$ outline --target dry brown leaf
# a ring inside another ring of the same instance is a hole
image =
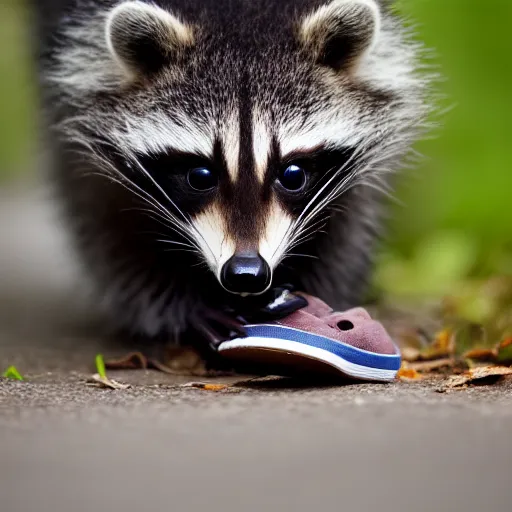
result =
[[[221,391],[228,388],[230,386],[223,384],[206,384],[203,389],[207,390],[208,391]]]
[[[439,332],[438,332],[432,344],[421,351],[421,359],[426,360],[430,360],[448,357],[453,355],[455,351],[455,337],[453,332],[449,329],[445,329]]]
[[[466,359],[471,359],[477,361],[496,361],[498,355],[498,351],[496,347],[494,348],[476,348],[465,352],[462,357]]]
[[[120,359],[113,359],[105,361],[105,365],[106,369],[124,370],[135,369],[146,369],[148,366],[148,361],[146,357],[143,353],[139,352],[131,352],[124,357]]]
[[[477,367],[469,370],[461,375],[455,376],[451,376],[444,384],[440,391],[444,391],[455,388],[466,387],[467,385],[488,379],[495,381],[500,380],[503,376],[512,375],[512,367],[498,366],[486,366],[484,367]]]
[[[409,367],[419,372],[428,372],[441,369],[441,368],[454,367],[457,361],[453,358],[443,358],[441,359],[437,359],[430,361],[423,361],[412,363],[410,363]]]
[[[208,391],[213,391],[215,392],[222,391],[230,387],[229,385],[225,384],[213,384],[198,382],[192,382],[184,384],[180,387],[186,387],[200,389]]]
[[[485,378],[493,376],[504,376],[512,374],[512,367],[502,366],[486,366],[484,367],[479,367],[472,369],[467,372],[470,376],[472,380],[476,380]]]
[[[423,378],[415,369],[404,366],[403,365],[397,373],[397,378],[400,380],[405,381],[409,381],[420,380]]]
[[[200,354],[196,350],[191,347],[167,347],[165,357],[164,363],[167,368],[174,372],[196,375],[206,375],[207,371],[205,363]]]
[[[120,359],[113,359],[105,361],[105,367],[108,369],[121,370],[153,369],[165,373],[173,375],[192,375],[205,376],[207,372],[203,361],[200,356],[194,349],[187,347],[173,347],[166,350],[165,362],[161,362],[155,359],[150,359],[140,352],[132,352]]]
[[[104,377],[102,377],[98,374],[94,374],[87,382],[88,385],[93,385],[97,387],[118,390],[124,390],[130,388],[131,386],[127,384],[123,384],[111,379]]]
[[[406,347],[408,346],[401,348],[401,353],[403,361],[411,362],[416,361],[420,358],[421,354],[420,350],[414,347]]]
[[[512,337],[509,337],[507,338],[501,342],[498,346],[499,349],[502,349],[512,345]]]
[[[468,351],[463,354],[464,358],[482,362],[498,362],[503,350],[512,345],[512,336],[511,338],[507,338],[491,348],[476,348]]]

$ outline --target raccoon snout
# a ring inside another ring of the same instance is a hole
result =
[[[257,294],[265,292],[271,283],[271,270],[267,262],[256,252],[245,252],[233,255],[223,266],[220,276],[221,283],[225,289],[232,293],[245,294]]]

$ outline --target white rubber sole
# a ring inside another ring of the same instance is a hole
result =
[[[265,360],[269,361],[268,352],[274,352],[275,363],[286,366],[286,355],[290,354],[319,362],[334,368],[345,376],[360,380],[371,381],[389,382],[394,380],[398,370],[379,369],[360,365],[350,362],[326,350],[296,342],[277,338],[255,337],[251,336],[246,338],[239,338],[227,341],[221,344],[218,349],[223,356],[239,359],[258,361],[259,353],[267,352]],[[290,358],[290,362],[297,364],[297,358]]]

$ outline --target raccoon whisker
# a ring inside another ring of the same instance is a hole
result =
[[[157,212],[153,210],[146,208],[129,208],[122,211],[137,211],[150,218],[164,227],[168,230],[177,234],[182,237],[188,242],[190,246],[200,250],[199,246],[193,238],[192,238],[186,233],[178,229],[171,223],[169,223],[168,219]],[[152,234],[164,237],[168,236],[169,233],[162,233],[150,232],[146,231],[140,233],[147,234]]]
[[[314,197],[310,200],[293,226],[293,233],[292,240],[297,238],[298,234],[304,231],[306,227],[320,211],[327,207],[343,193],[353,186],[356,181],[359,182],[357,178],[365,173],[368,168],[381,161],[385,161],[390,156],[383,150],[387,149],[387,145],[377,144],[374,143],[373,147],[361,146],[355,151],[350,159],[339,169],[334,174],[317,192]],[[345,178],[325,197],[315,205],[316,200],[322,193],[341,173],[345,173]],[[355,157],[362,153],[364,150],[365,162],[357,168],[354,163]],[[380,158],[372,161],[371,157],[379,153]],[[390,155],[394,154],[389,150]]]
[[[82,143],[90,152],[79,151],[75,149],[73,153],[82,155],[88,157],[92,157],[100,167],[103,172],[94,171],[84,172],[84,175],[95,175],[103,177],[107,177],[113,181],[136,195],[143,200],[159,210],[164,214],[169,214],[165,208],[161,205],[148,193],[123,174],[107,159],[98,150],[93,148],[89,143]],[[81,141],[74,140],[76,142],[81,143]],[[131,187],[127,186],[128,183]]]
[[[181,242],[165,239],[157,239],[156,242],[160,242],[160,243],[176,245],[187,247],[194,249],[197,251],[197,248],[194,247],[189,244]]]
[[[323,210],[328,204],[337,197],[337,190],[344,189],[346,184],[353,178],[355,172],[351,172],[350,174],[346,176],[344,180],[336,187],[335,191],[330,193],[324,198],[308,212],[306,216],[302,217],[302,219],[300,215],[294,225],[295,230],[299,232],[303,230],[319,212]],[[321,191],[319,191],[313,200],[308,203],[307,207],[313,204],[313,202],[331,181],[336,177],[336,175],[328,181]],[[305,213],[306,209],[302,212]]]
[[[308,236],[307,232],[311,230],[316,226],[317,226],[327,219],[321,219],[313,225],[301,231],[293,231],[293,225],[288,228],[285,233],[282,244],[275,249],[271,257],[273,259],[276,253],[282,245],[286,245],[286,250],[284,251],[284,255],[289,249],[293,249],[295,246],[304,241],[303,239]],[[301,235],[300,239],[297,238]],[[290,232],[292,234],[290,237]]]
[[[174,216],[150,194],[131,180],[125,175],[104,156],[102,152],[97,148],[92,147],[90,143],[79,138],[75,138],[74,142],[86,147],[89,151],[89,153],[81,153],[88,157],[92,156],[99,165],[102,170],[114,181],[129,190],[140,198],[144,199],[141,195],[145,196],[145,201],[152,206],[168,217],[170,221],[179,220],[173,218]],[[116,180],[112,179],[115,175],[119,178]],[[91,174],[103,175],[97,172]],[[127,184],[131,185],[128,188]]]
[[[378,153],[381,156],[383,148],[383,145],[375,145],[369,148],[360,146],[358,151],[354,152],[351,161],[356,156],[363,151],[365,151],[365,162],[360,163],[359,167],[357,169],[354,164],[349,170],[348,175],[346,167],[350,160],[328,181],[316,195],[316,197],[335,179],[340,172],[344,172],[346,174],[346,178],[339,183],[333,190],[314,207],[304,220],[305,223],[327,205],[339,197],[342,193],[347,191],[346,185],[348,184],[352,187],[351,182],[367,171],[371,167],[380,161],[384,161],[390,156],[385,154],[385,156],[373,161],[369,158]],[[314,202],[315,198],[313,198],[308,204],[303,212]]]
[[[135,211],[143,214],[149,217],[154,220],[158,221],[166,227],[172,227],[167,217],[163,215],[158,211],[153,209],[140,207],[140,208],[133,207],[131,208],[126,208],[120,211],[126,212]]]
[[[288,250],[294,249],[296,247],[309,241],[314,239],[315,237],[315,233],[311,233],[310,235],[303,237],[300,240],[293,244],[288,247]],[[288,252],[284,253],[287,254],[288,254]]]
[[[290,243],[290,247],[294,247],[297,243],[301,243],[302,238],[309,235],[310,232],[315,231],[318,226],[322,227],[328,220],[328,215],[324,217],[317,220],[299,231],[291,238]]]
[[[166,221],[176,228],[188,238],[192,235],[191,230],[172,214],[151,195],[124,175],[114,166],[109,162],[103,159],[101,159],[99,163],[103,165],[104,173],[96,172],[88,173],[105,177],[122,186],[160,213]],[[104,169],[106,165],[109,169]]]
[[[342,205],[332,205],[332,204],[327,206],[327,209],[332,211],[336,213],[346,214],[348,210],[347,208]]]
[[[374,175],[360,181],[361,185],[369,187],[374,189],[385,196],[389,199],[394,201],[397,198],[393,195],[393,191],[391,187],[387,182],[383,181],[381,176],[377,175]]]
[[[321,212],[324,206],[330,202],[323,200],[310,212],[302,220],[301,217],[306,211],[306,210],[326,187],[340,172],[343,172],[342,168],[335,173],[335,174],[322,188],[308,204],[299,217],[291,226],[291,237],[289,233],[287,233],[289,238],[288,247],[291,248],[310,239],[312,237],[308,237],[308,233],[313,230],[319,225],[324,224],[329,219],[323,218],[311,224],[317,214]],[[342,182],[348,181],[348,177]]]
[[[287,230],[283,239],[285,240],[289,239],[289,244],[291,245],[305,229],[307,225],[318,212],[320,210],[316,209],[305,217],[304,216],[309,208],[314,204],[314,202],[331,182],[335,179],[337,175],[344,171],[357,152],[356,150],[349,160],[322,186],[308,203],[299,216],[290,226]]]
[[[162,252],[187,252],[196,254],[200,254],[197,250],[189,249],[166,249]]]
[[[316,233],[310,233],[307,235],[305,235],[288,246],[287,251],[295,248],[296,247],[301,245],[311,240],[315,237]]]
[[[390,184],[385,175],[380,173],[372,173],[372,175],[366,176],[362,176],[360,180],[360,184],[376,183],[388,194],[392,194],[394,191],[392,184]]]
[[[351,162],[354,157],[352,154],[351,159],[336,172],[316,193],[313,197],[308,203],[303,210],[297,219],[294,225],[298,225],[303,220],[309,209],[314,203],[316,200],[331,183],[337,178],[339,174],[345,170],[349,162]]]
[[[321,195],[328,186],[342,173],[347,173],[347,169],[349,171],[344,180],[342,180],[341,185],[342,187],[351,178],[352,178],[355,172],[355,160],[366,146],[360,145],[353,153],[350,157],[333,175],[316,193],[306,206],[298,218],[295,223],[297,227],[307,213],[309,218],[311,216],[308,210]],[[318,211],[318,208],[313,208],[313,211]],[[330,194],[326,197],[329,197],[333,194]],[[323,200],[320,204],[324,202]]]
[[[193,267],[200,267],[209,268],[206,262],[205,261],[201,261],[197,263],[196,263],[190,266]]]
[[[150,194],[137,185],[131,180],[123,175],[123,179],[124,179],[147,197],[149,201],[148,202],[159,210],[173,225],[178,226],[185,232],[190,233],[189,226],[181,221]]]
[[[153,212],[149,210],[145,211],[140,212],[146,216],[150,218],[157,223],[164,227],[171,232],[173,232],[184,238],[192,247],[198,248],[198,246],[193,239],[189,238],[185,233],[181,232],[171,225],[169,223],[167,220],[163,220]],[[149,234],[167,237],[170,233],[163,233],[147,232],[139,232],[142,234]]]
[[[189,219],[169,196],[151,175],[142,165],[136,157],[133,158],[134,161],[142,171],[147,178],[153,183],[169,202],[177,211],[183,218],[185,222],[184,228],[185,228],[190,236],[193,237],[194,235],[199,238],[204,242],[205,246],[210,252],[215,259],[214,253],[206,240],[200,231],[191,223]],[[182,225],[182,222],[179,223]]]
[[[137,186],[130,180],[120,174],[120,179],[107,172],[103,173],[97,172],[89,172],[88,175],[97,175],[105,178],[117,184],[118,184],[155,209],[154,213],[159,213],[163,219],[175,228],[180,228],[180,230],[184,235],[189,233],[181,223],[171,216],[167,210],[166,210],[148,194],[144,190]],[[134,185],[140,192],[132,188]]]
[[[138,231],[139,234],[150,235],[152,236],[154,241],[160,241],[155,238],[158,237],[162,238],[162,240],[170,240],[170,242],[175,242],[172,240],[168,239],[169,233],[167,232],[168,233],[159,232],[151,230],[152,231]],[[195,247],[189,243],[185,242],[181,242],[179,243],[185,244],[191,247]],[[169,226],[164,226],[167,227]],[[182,236],[184,235],[179,235]]]
[[[317,260],[321,259],[318,256],[306,254],[296,253],[287,253],[285,257],[285,258],[290,257],[302,257],[309,258]]]
[[[183,218],[186,223],[190,226],[190,221],[189,219],[163,189],[158,183],[144,167],[135,156],[133,159],[134,162],[140,169],[144,174],[158,189],[163,195],[166,199],[176,210]]]
[[[320,232],[325,232],[315,228],[319,225],[323,226],[328,220],[324,218],[317,222],[315,224],[300,232],[297,237],[293,238],[290,242],[287,248],[287,251],[292,249],[313,239]]]

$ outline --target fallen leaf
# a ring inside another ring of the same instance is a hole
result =
[[[100,374],[93,374],[87,382],[88,385],[93,385],[101,388],[105,388],[117,390],[124,390],[130,388],[131,386],[127,384],[123,384],[109,378],[100,376]]]
[[[167,347],[165,357],[163,363],[166,367],[172,371],[187,374],[198,375],[206,375],[207,373],[206,365],[201,356],[194,348],[186,346],[184,347],[179,347],[174,346],[170,347]]]
[[[124,357],[120,359],[116,359],[110,360],[105,361],[105,365],[107,369],[121,370],[142,369],[147,369],[148,365],[148,361],[145,355],[140,352],[131,352]]]
[[[479,384],[488,379],[493,381],[499,381],[503,376],[512,375],[512,367],[498,366],[486,366],[484,367],[477,367],[469,370],[461,375],[455,376],[451,376],[444,384],[440,390],[443,391],[454,388],[465,387],[470,384]]]
[[[497,344],[493,347],[489,348],[475,348],[464,353],[462,357],[476,361],[485,362],[503,362],[512,359],[512,338],[506,338],[506,339]]]
[[[428,372],[439,369],[447,367],[454,367],[457,361],[453,358],[443,358],[441,359],[437,359],[430,361],[425,361],[410,363],[409,367],[414,370],[420,372]]]
[[[500,366],[486,366],[484,367],[478,367],[470,370],[466,373],[470,376],[472,380],[476,380],[486,378],[492,376],[504,376],[512,374],[512,367]]]
[[[404,381],[408,381],[421,380],[423,377],[414,369],[403,365],[397,373],[397,378],[400,380]]]
[[[497,357],[498,361],[502,362],[507,361],[512,361],[512,337],[508,337],[500,343],[498,344],[497,349],[498,354]]]
[[[223,384],[206,384],[203,389],[207,390],[208,391],[221,391],[228,388],[230,386]]]
[[[184,384],[180,387],[191,388],[202,389],[202,390],[218,392],[218,391],[222,391],[230,387],[229,385],[225,384],[213,384],[198,382],[192,382]]]
[[[453,355],[455,351],[455,340],[454,333],[449,329],[445,329],[439,332],[438,332],[432,344],[421,351],[421,359],[426,360],[430,360],[442,358]]]
[[[414,347],[406,347],[408,346],[401,348],[401,353],[403,361],[411,362],[416,361],[420,358],[421,354],[420,350]]]
[[[509,346],[512,346],[512,337],[509,337],[504,340],[499,344],[499,348],[505,348]]]
[[[496,360],[498,356],[498,350],[495,348],[476,348],[471,350],[466,351],[462,356],[463,358],[478,361],[484,361],[491,362]]]
[[[184,355],[184,360],[179,358],[175,359],[172,367],[167,364],[154,359],[150,359],[140,352],[132,352],[120,359],[109,360],[104,363],[107,369],[122,370],[153,369],[165,373],[173,375],[206,375],[205,365],[186,352],[180,351],[178,354]],[[166,357],[168,363],[172,363],[172,357]]]

